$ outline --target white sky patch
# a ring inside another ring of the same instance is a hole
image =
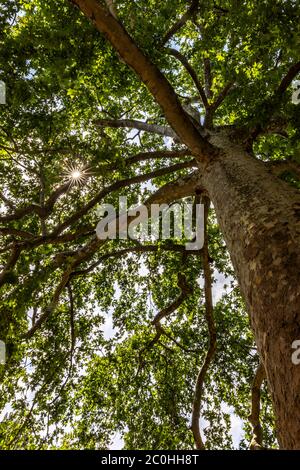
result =
[[[124,446],[124,440],[122,438],[120,433],[116,433],[112,441],[111,447],[110,445],[110,450],[122,450]]]
[[[238,449],[241,440],[244,436],[243,426],[243,422],[234,412],[234,408],[230,407],[224,403],[223,405],[222,403],[222,410],[227,413],[230,414],[231,426],[231,431],[233,442],[234,449]]]
[[[227,276],[220,272],[214,269],[213,276],[215,280],[215,281],[212,286],[212,291],[213,303],[214,307],[216,304],[222,297],[227,291],[227,287],[229,287],[234,280],[231,276]],[[203,276],[200,276],[197,280],[197,281],[199,285],[203,290],[204,287],[204,280]]]

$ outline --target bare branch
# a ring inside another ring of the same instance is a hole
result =
[[[167,126],[163,126],[155,124],[148,124],[148,123],[132,119],[109,120],[107,119],[98,119],[93,122],[99,127],[122,128],[132,128],[168,137],[171,137],[178,140],[177,136],[173,129]]]

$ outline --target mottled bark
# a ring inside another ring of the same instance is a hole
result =
[[[263,361],[277,421],[277,433],[280,447],[288,449],[300,449],[300,367],[292,363],[291,357],[293,340],[300,339],[300,318],[299,311],[300,289],[299,277],[300,267],[300,196],[298,192],[268,172],[263,163],[255,159],[236,146],[221,139],[213,141],[222,149],[219,156],[207,166],[203,175],[203,181],[213,203],[234,267],[248,310],[258,349]]]

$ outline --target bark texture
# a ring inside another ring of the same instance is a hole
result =
[[[293,340],[300,338],[300,317],[299,312],[300,290],[299,278],[300,266],[300,197],[298,192],[268,172],[264,164],[249,155],[240,148],[222,138],[215,138],[214,143],[221,149],[219,157],[215,158],[203,173],[203,181],[214,205],[219,223],[224,236],[250,317],[258,349],[263,361],[276,415],[278,440],[281,448],[300,449],[300,368],[292,363],[291,357]]]

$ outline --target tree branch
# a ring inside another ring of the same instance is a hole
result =
[[[9,209],[14,210],[15,210],[15,207],[13,203],[7,199],[5,195],[1,192],[0,193],[0,198]]]
[[[174,244],[159,245],[161,246],[153,245],[141,245],[133,246],[112,252],[107,253],[102,256],[95,262],[91,264],[88,268],[71,272],[71,277],[82,275],[86,275],[90,273],[103,262],[112,257],[119,257],[126,254],[133,253],[145,253],[162,251],[166,251],[183,253],[187,250],[184,245]],[[189,250],[186,255],[191,255],[198,254],[201,250]]]
[[[265,106],[267,109],[267,113],[264,117],[263,122],[258,123],[250,132],[250,136],[247,142],[247,147],[251,148],[253,141],[261,134],[263,134],[268,125],[282,98],[286,90],[296,76],[300,71],[300,61],[291,66],[286,74],[282,79],[280,84],[271,97],[264,101]]]
[[[114,4],[114,0],[105,0],[105,2],[107,6],[109,11],[114,18],[117,19],[117,13],[116,8]]]
[[[169,305],[156,314],[156,315],[151,323],[155,327],[156,333],[154,337],[148,343],[139,353],[139,370],[142,364],[141,356],[144,351],[150,349],[158,342],[160,338],[163,334],[168,336],[165,331],[160,322],[164,318],[169,316],[179,308],[186,299],[192,292],[192,290],[187,283],[186,278],[183,273],[178,273],[178,286],[181,290],[181,292],[177,299]]]
[[[132,128],[137,129],[148,132],[153,133],[167,137],[171,137],[178,140],[177,136],[173,129],[169,127],[155,124],[148,124],[148,123],[132,119],[109,120],[107,119],[98,119],[93,122],[99,127],[122,128]]]
[[[166,43],[171,39],[173,35],[177,33],[186,23],[197,11],[199,6],[199,0],[192,0],[191,4],[187,11],[184,14],[171,28],[164,36],[162,42],[162,46]]]
[[[16,264],[19,258],[21,251],[20,247],[16,245],[14,245],[11,251],[11,254],[5,266],[0,274],[0,287],[6,283],[7,281],[7,275],[8,277],[10,271]]]
[[[204,196],[204,243],[202,251],[202,255],[204,276],[205,306],[205,314],[209,335],[209,345],[204,362],[199,372],[196,382],[193,406],[191,428],[195,440],[196,448],[201,450],[206,449],[202,439],[200,429],[200,418],[204,384],[207,372],[214,357],[216,349],[216,331],[213,313],[212,288],[212,279],[209,258],[208,243],[207,224],[210,202],[208,198]]]
[[[128,157],[124,160],[126,168],[127,167],[128,167],[132,164],[153,159],[168,158],[166,159],[180,158],[184,157],[191,156],[189,150],[187,149],[183,149],[181,150],[161,150],[150,152],[141,152],[135,155]]]
[[[101,5],[95,0],[68,0],[72,3],[79,7],[85,15],[108,40],[128,66],[132,68],[146,86],[162,109],[164,115],[171,126],[182,142],[189,148],[193,155],[197,156],[202,162],[208,162],[213,155],[215,150],[213,146],[206,141],[199,133],[197,127],[193,124],[192,120],[186,118],[186,115],[174,90],[164,75],[138,47],[120,23]]]
[[[260,422],[260,397],[261,393],[260,391],[262,383],[265,377],[265,371],[262,363],[260,363],[255,373],[252,385],[251,394],[251,413],[248,418],[252,426],[253,436],[250,445],[250,450],[262,450],[262,428]]]
[[[205,121],[205,125],[208,127],[212,126],[213,118],[215,112],[223,102],[226,97],[234,84],[234,82],[230,80],[221,91],[214,101],[209,105],[206,116]]]
[[[45,217],[50,214],[52,210],[57,199],[67,191],[69,187],[69,183],[65,183],[57,188],[51,195],[43,207],[37,204],[31,204],[27,206],[16,209],[14,213],[5,215],[0,217],[0,222],[5,222],[18,220],[31,213],[35,213],[41,217]]]
[[[264,162],[267,167],[271,172],[273,174],[280,177],[283,173],[288,172],[292,173],[298,178],[296,179],[300,179],[300,164],[296,162],[291,160],[289,161],[282,161],[278,160],[280,161],[276,161]]]
[[[4,227],[0,227],[0,233],[2,233],[4,235],[10,235],[28,239],[29,238],[34,238],[35,236],[33,233],[25,231],[12,228]]]
[[[188,285],[185,277],[182,273],[178,273],[178,286],[181,290],[181,293],[176,300],[169,305],[158,313],[157,313],[152,322],[154,326],[158,324],[163,318],[167,317],[177,309],[191,293],[192,291],[190,287]]]
[[[203,59],[204,72],[205,88],[206,96],[209,98],[213,97],[212,96],[212,90],[211,92],[212,84],[212,79],[211,68],[210,59],[206,57],[206,58]]]
[[[281,95],[284,93],[293,80],[300,71],[300,61],[291,66],[288,71],[286,75],[283,78],[276,92],[276,94]]]
[[[72,364],[73,359],[73,355],[76,341],[75,327],[74,316],[74,301],[72,288],[70,282],[67,285],[67,289],[69,298],[70,308],[70,332],[71,336],[70,363]]]
[[[178,50],[171,48],[165,48],[164,50],[169,54],[173,56],[179,60],[185,68],[189,74],[193,81],[198,91],[205,109],[208,109],[209,106],[205,92],[201,84],[195,71],[188,61]]]
[[[227,83],[223,89],[216,98],[214,102],[211,104],[210,108],[214,111],[220,106],[228,94],[232,87],[233,87],[234,83],[235,82],[231,81]]]

